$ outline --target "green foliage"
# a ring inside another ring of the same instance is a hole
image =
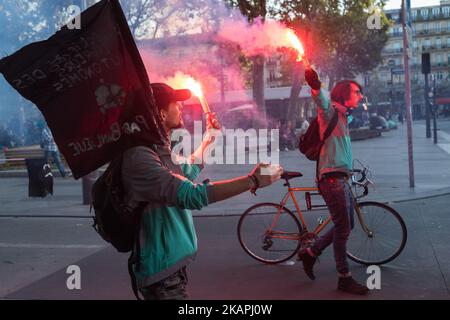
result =
[[[224,0],[232,7],[240,8],[239,9],[242,14],[247,17],[248,21],[251,22],[258,18],[265,19],[267,12],[267,0]]]
[[[0,36],[1,49],[0,56],[13,53],[14,51],[31,42],[45,39],[50,36],[66,21],[62,22],[66,9],[74,1],[68,0],[0,0],[0,22],[2,29]]]
[[[381,52],[388,39],[387,33],[389,26],[389,22],[384,14],[380,11],[381,29],[368,30],[367,19],[374,13],[369,9],[375,5],[382,8],[385,1],[363,0],[321,0],[317,1],[307,0],[296,1],[280,0],[277,7],[271,10],[271,14],[296,30],[304,44],[307,56],[320,70],[321,74],[328,76],[332,82],[345,78],[353,78],[358,74],[371,70],[382,61]]]

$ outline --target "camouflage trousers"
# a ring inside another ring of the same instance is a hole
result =
[[[164,279],[149,286],[140,289],[140,291],[143,296],[145,300],[181,300],[188,299],[187,287],[188,281],[186,267],[182,268],[170,276]]]

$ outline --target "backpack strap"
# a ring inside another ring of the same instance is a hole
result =
[[[321,144],[319,154],[319,156],[326,139],[328,139],[332,132],[335,128],[337,124],[338,120],[338,113],[337,109],[333,107],[334,113],[330,122],[327,127],[326,131],[325,131],[323,139],[321,140]],[[319,167],[320,155],[318,159],[316,162],[316,175],[317,185],[319,181]]]
[[[335,128],[337,124],[338,120],[338,111],[333,106],[334,112],[334,113],[330,122],[324,134],[324,135],[322,142],[322,146],[325,141],[331,134],[332,132]]]

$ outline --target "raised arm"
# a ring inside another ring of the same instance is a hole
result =
[[[305,69],[305,79],[308,84],[311,88],[311,94],[314,101],[317,106],[327,112],[330,107],[330,101],[323,89],[321,89],[321,82],[316,71],[314,69],[310,68],[311,69]]]

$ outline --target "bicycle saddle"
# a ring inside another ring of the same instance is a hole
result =
[[[302,177],[303,175],[303,174],[299,172],[286,171],[281,175],[281,179],[289,180],[298,177]]]

